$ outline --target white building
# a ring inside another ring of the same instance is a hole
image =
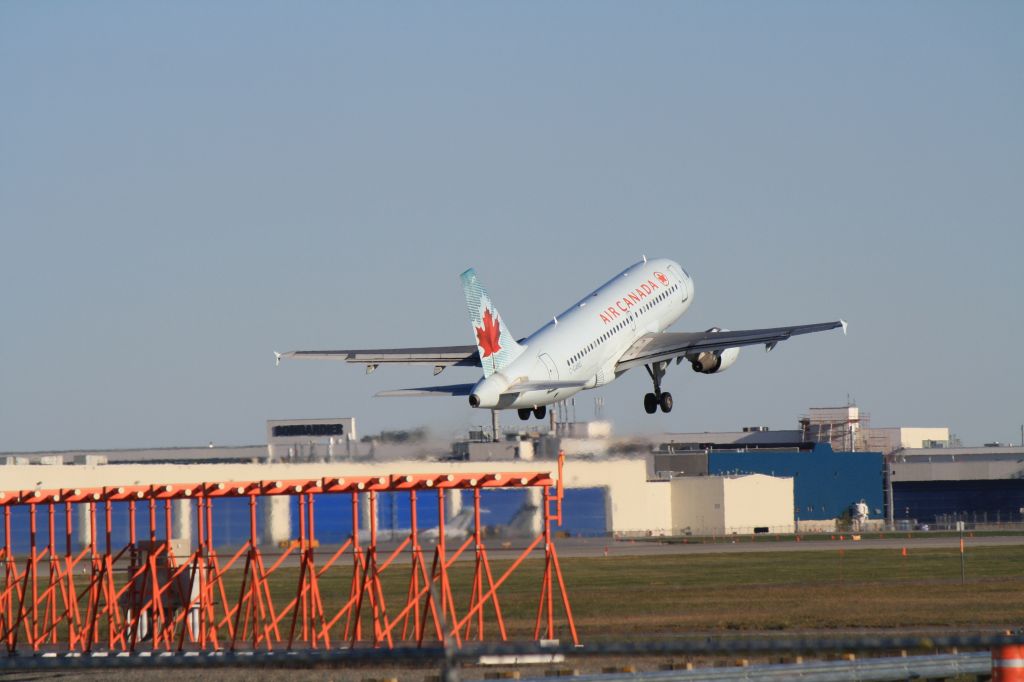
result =
[[[672,531],[674,535],[692,534],[697,535],[749,534],[755,532],[794,533],[793,479],[756,474],[739,476],[693,476],[673,478],[670,483],[671,497]]]

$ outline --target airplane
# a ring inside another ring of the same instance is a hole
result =
[[[463,539],[473,532],[472,526],[475,518],[473,506],[463,508],[445,523],[445,540],[456,540]],[[377,528],[377,540],[400,540],[409,536],[411,529],[407,528]],[[439,542],[440,532],[438,525],[418,530],[420,540],[435,543]],[[367,530],[359,530],[359,538],[361,542],[369,542],[371,533]],[[481,509],[481,513],[486,514],[489,510]]]
[[[661,387],[668,366],[686,361],[699,374],[718,374],[735,364],[741,347],[764,344],[767,352],[791,336],[842,328],[845,335],[848,326],[844,320],[804,325],[736,331],[713,327],[703,332],[666,332],[686,311],[694,299],[694,279],[677,263],[668,259],[648,259],[644,256],[525,338],[516,339],[508,329],[472,267],[460,274],[476,345],[403,348],[274,352],[278,364],[282,358],[339,360],[364,365],[368,374],[379,366],[392,364],[433,366],[435,376],[450,366],[481,368],[483,377],[472,383],[429,386],[380,392],[376,396],[464,396],[472,407],[493,410],[516,409],[521,420],[546,417],[546,406],[565,400],[581,391],[605,386],[632,368],[644,366],[653,382],[653,391],[644,395],[643,404],[647,414],[672,411],[673,396]]]
[[[445,523],[445,529],[444,533],[446,539],[463,539],[473,532],[472,527],[475,516],[473,507],[468,506],[463,508],[453,517]],[[440,532],[438,525],[421,531],[420,536],[423,540],[436,542],[439,540]],[[481,513],[487,513],[487,510],[481,509]]]
[[[529,502],[524,502],[517,510],[508,523],[495,528],[496,534],[500,537],[506,537],[527,536],[535,534],[536,530],[540,528],[540,512],[538,506]]]

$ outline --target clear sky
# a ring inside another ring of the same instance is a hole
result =
[[[589,418],[598,395],[619,432],[735,429],[753,423],[791,429],[807,407],[844,404],[849,394],[878,426],[949,426],[967,443],[1017,440],[1024,415],[1024,270],[1024,2],[489,2],[485,3],[209,2],[6,2],[0,3],[0,283],[0,451],[263,442],[266,419],[356,415],[362,432],[423,424],[448,437],[489,419],[459,399],[372,399],[378,390],[430,384],[430,368],[381,368],[371,376],[343,363],[273,363],[272,350],[472,343],[458,273],[474,265],[512,332],[523,336],[643,254],[674,258],[696,279],[695,303],[674,330],[759,327],[847,318],[851,330],[792,339],[771,352],[748,348],[726,374],[702,377],[679,365],[665,379],[676,400],[672,414],[647,416],[641,403],[650,381],[641,369],[577,398],[577,415]],[[471,370],[449,369],[438,383],[474,381]]]

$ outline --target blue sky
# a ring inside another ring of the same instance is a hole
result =
[[[1021,353],[1024,232],[1024,5],[1012,2],[792,3],[250,3],[5,3],[0,4],[0,280],[5,294],[0,347],[0,450],[261,442],[266,418],[355,415],[363,432],[425,424],[447,437],[488,419],[458,399],[371,399],[378,390],[431,383],[430,368],[382,368],[370,376],[340,363],[273,364],[273,349],[464,344],[472,341],[457,274],[474,265],[513,333],[524,335],[643,254],[675,258],[696,278],[696,301],[675,330],[759,327],[847,318],[851,332],[791,339],[769,355],[753,348],[727,374],[700,377],[680,366],[666,377],[677,406],[670,415],[645,415],[646,372],[630,372],[611,387],[577,397],[577,414],[589,417],[597,395],[620,432],[734,429],[752,423],[791,428],[806,407],[857,401],[876,425],[949,426],[968,443],[1017,439],[1024,412]],[[448,370],[440,380],[472,381],[468,370]]]

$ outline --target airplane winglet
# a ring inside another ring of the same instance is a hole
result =
[[[848,334],[847,333],[848,324],[846,320],[840,319],[840,323],[842,327],[844,335]]]

